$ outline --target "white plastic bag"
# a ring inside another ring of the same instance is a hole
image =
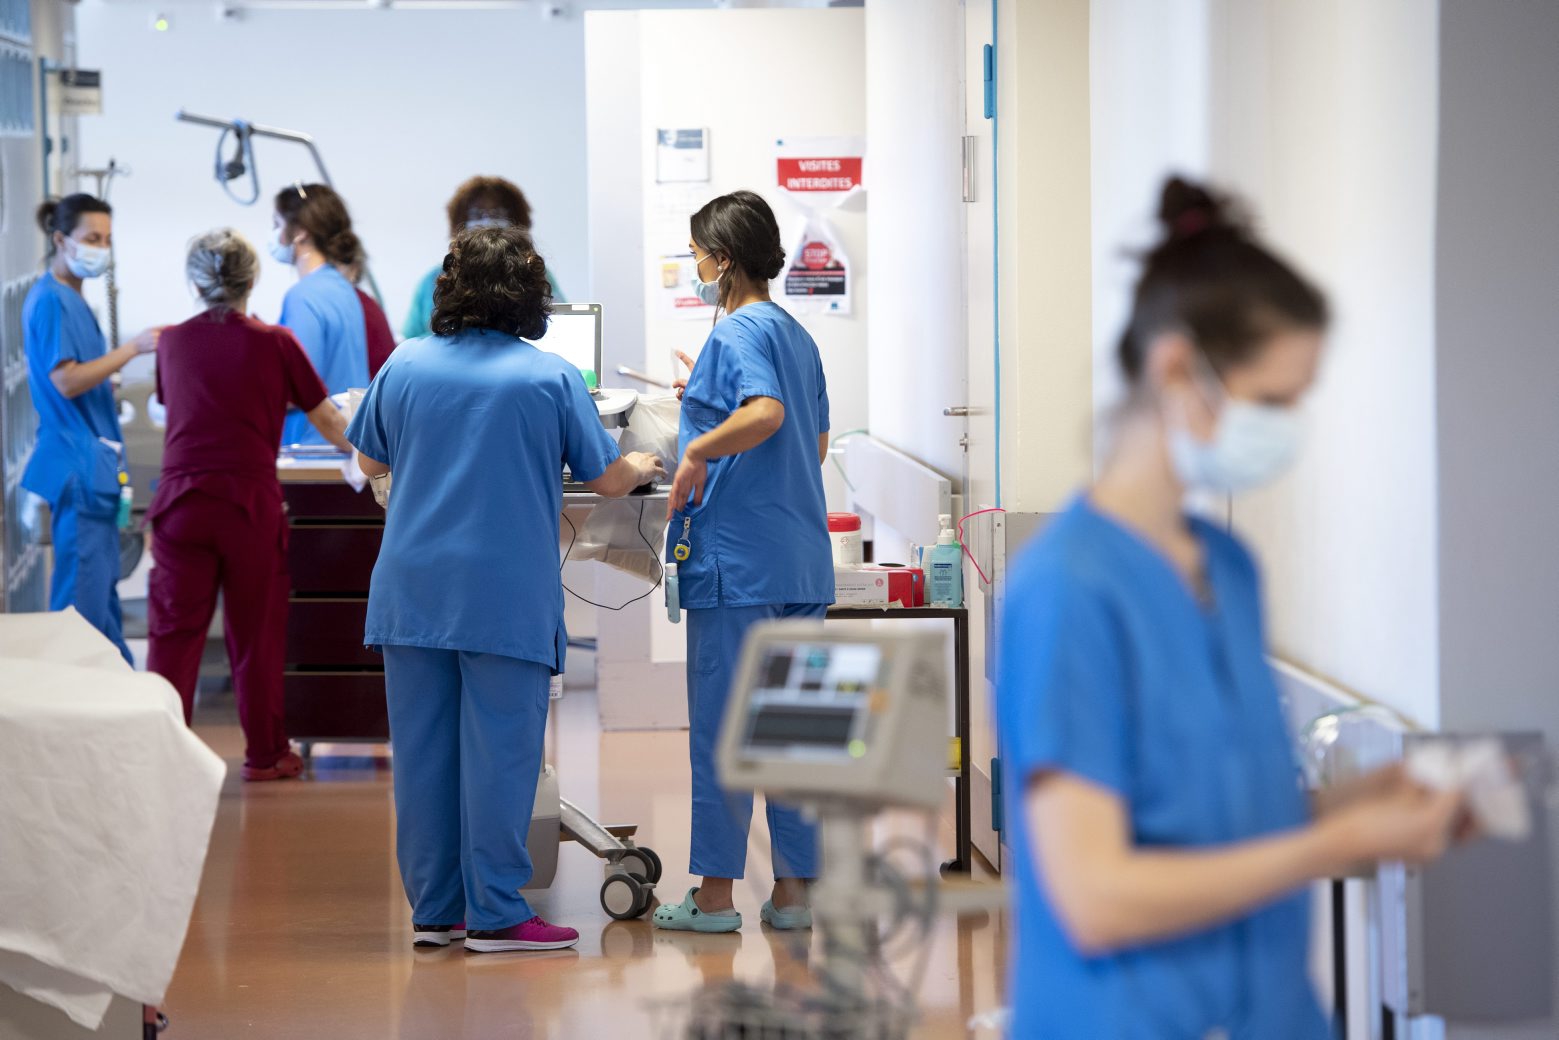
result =
[[[597,560],[626,573],[639,577],[652,584],[660,582],[662,575],[659,547],[663,542],[666,523],[664,504],[644,497],[631,497],[625,499],[604,501],[594,506],[569,555],[569,560]]]
[[[568,557],[572,560],[595,560],[654,584],[661,580],[663,573],[660,556],[666,525],[664,504],[635,495],[624,499],[600,502],[593,507]],[[623,453],[644,452],[659,457],[671,471],[678,460],[678,437],[681,404],[675,396],[641,397],[618,441]]]
[[[653,397],[641,396],[629,418],[628,425],[620,436],[619,445],[623,454],[642,452],[657,456],[667,465],[668,471],[673,470],[679,457],[678,445],[681,403],[673,394]]]

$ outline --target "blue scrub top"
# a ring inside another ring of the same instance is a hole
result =
[[[98,439],[123,442],[114,394],[109,380],[70,400],[54,386],[49,374],[63,361],[90,362],[102,357],[109,350],[93,312],[80,293],[46,273],[31,287],[23,306],[24,338],[31,396],[39,417],[38,444],[23,474],[22,485],[57,508],[64,490],[74,481],[82,494],[74,500],[89,513],[110,514],[117,508],[122,455]]]
[[[452,337],[430,337],[403,343],[380,370],[349,426],[347,437],[364,455],[388,465],[394,473],[384,537],[371,582],[365,641],[369,645],[398,645],[504,655],[562,670],[566,643],[558,549],[564,463],[582,483],[598,479],[620,455],[576,367],[515,337],[491,331],[466,331]]]
[[[1016,943],[1009,984],[1015,1038],[1149,1040],[1168,1037],[1201,1038],[1221,1030],[1235,1040],[1318,1040],[1332,1036],[1308,980],[1309,901],[1303,891],[1227,925],[1110,955],[1089,958],[1074,950],[1044,892],[1023,807],[1026,782],[1042,771],[1064,771],[1117,792],[1128,807],[1133,840],[1138,846],[1192,849],[1248,839],[1301,826],[1308,812],[1278,692],[1265,656],[1259,581],[1255,563],[1240,542],[1211,525],[1192,519],[1192,530],[1204,548],[1212,604],[1204,607],[1164,557],[1133,533],[1078,498],[1021,557],[1011,575],[1001,650],[997,705],[1007,802],[1007,843],[1013,851]]]
[[[720,425],[751,397],[771,397],[785,405],[784,423],[775,435],[748,452],[709,461],[703,501],[674,516],[668,531],[668,561],[689,517],[691,557],[678,565],[681,606],[689,609],[786,604],[833,604],[834,577],[818,442],[830,428],[829,403],[821,356],[813,339],[790,314],[772,302],[741,307],[715,326],[693,368],[682,403],[679,454],[696,438]]]
[[[328,263],[298,281],[285,295],[278,324],[291,329],[301,343],[330,394],[338,394],[355,387],[365,387],[369,385],[367,337],[362,304],[355,288],[337,268]],[[283,431],[283,444],[327,444],[326,439],[311,424],[303,412],[293,411],[288,414]]]

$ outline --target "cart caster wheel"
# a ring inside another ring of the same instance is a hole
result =
[[[606,879],[601,889],[600,902],[606,913],[614,919],[626,921],[641,917],[648,908],[649,896],[637,878],[629,874],[615,874]]]
[[[661,859],[655,851],[648,847],[640,846],[636,849],[648,859],[651,865],[650,882],[656,884],[660,883],[663,868]]]
[[[656,884],[660,880],[662,865],[658,855],[651,849],[644,847],[635,847],[624,851],[619,864],[624,870],[642,883]]]

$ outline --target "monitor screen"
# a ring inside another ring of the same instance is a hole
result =
[[[582,372],[588,385],[593,388],[598,385],[597,358],[598,328],[601,316],[598,308],[586,308],[572,309],[565,305],[558,305],[550,317],[547,332],[535,342],[539,348],[563,357]]]
[[[759,663],[755,688],[750,698],[743,745],[749,755],[815,758],[861,758],[866,753],[872,698],[878,695],[883,652],[877,645],[821,642],[768,645]]]

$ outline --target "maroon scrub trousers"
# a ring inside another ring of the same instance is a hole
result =
[[[259,769],[271,768],[288,750],[284,713],[283,678],[288,591],[285,516],[274,464],[288,407],[310,412],[326,398],[325,388],[295,337],[287,330],[229,312],[213,310],[164,331],[159,342],[157,369],[158,395],[167,409],[167,435],[162,476],[148,517],[153,526],[153,568],[149,591],[149,669],[167,677],[182,697],[186,721],[191,719],[201,660],[219,589],[223,595],[228,651],[246,747],[245,765]]]

